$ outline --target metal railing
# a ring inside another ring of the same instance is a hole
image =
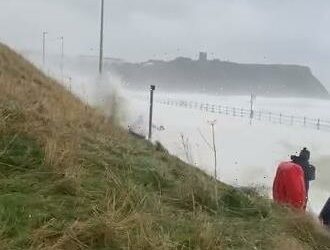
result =
[[[178,99],[170,98],[164,99],[156,99],[155,102],[164,105],[177,107],[189,109],[199,110],[203,112],[215,113],[225,115],[241,118],[247,118],[254,122],[254,120],[261,121],[266,121],[275,124],[280,124],[292,126],[299,126],[313,129],[322,130],[330,132],[330,121],[318,118],[312,118],[304,116],[298,116],[261,110],[252,110],[240,107],[236,107],[232,106],[204,103],[205,102],[200,103],[196,101],[190,101]]]

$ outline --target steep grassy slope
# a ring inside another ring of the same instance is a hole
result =
[[[154,146],[143,141],[132,138],[123,130],[114,126],[100,114],[77,99],[55,82],[42,74],[30,64],[3,45],[0,46],[0,249],[180,249],[330,249],[330,239],[324,231],[303,215],[293,215],[290,211],[276,207],[268,200],[257,196],[251,191],[240,191],[214,181],[202,172],[169,155],[160,145]]]

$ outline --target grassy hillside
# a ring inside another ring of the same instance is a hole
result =
[[[130,137],[126,131],[114,126],[103,116],[77,99],[54,81],[46,77],[30,64],[5,46],[0,46],[0,249],[62,249],[66,250],[85,249],[300,249],[330,249],[330,239],[327,233],[302,214],[294,214],[287,210],[276,207],[269,200],[259,197],[252,191],[237,190],[214,181],[196,168],[189,166],[167,153],[160,145],[154,146],[146,142]]]

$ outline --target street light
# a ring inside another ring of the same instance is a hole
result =
[[[60,37],[59,38],[59,39],[61,43],[61,60],[60,64],[61,76],[63,80],[64,63],[64,37],[62,36]]]
[[[42,47],[43,55],[43,66],[45,66],[46,49],[46,35],[49,33],[44,31],[43,34],[43,43]]]
[[[104,0],[101,0],[101,21],[100,38],[100,45],[99,62],[99,74],[101,75],[103,71],[103,41],[104,19]]]
[[[152,136],[152,127],[153,111],[153,106],[154,92],[156,88],[155,85],[151,85],[150,88],[150,99],[149,120],[149,131],[148,138],[151,142]]]

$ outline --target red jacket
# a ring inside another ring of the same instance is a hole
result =
[[[289,162],[284,162],[279,165],[273,185],[273,198],[277,203],[282,204],[290,205],[295,208],[305,210],[306,206],[306,197],[307,197],[305,188],[304,179],[304,173],[301,167],[295,163]]]

